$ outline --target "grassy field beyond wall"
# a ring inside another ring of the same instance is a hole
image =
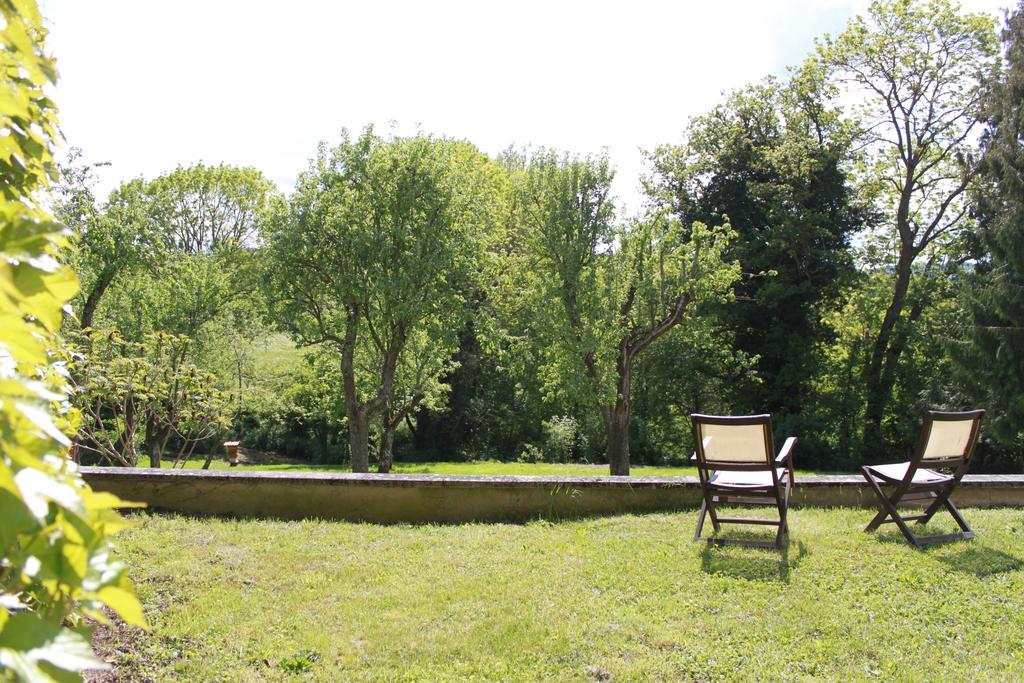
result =
[[[608,464],[503,462],[494,460],[477,460],[461,462],[426,462],[408,463],[398,462],[394,464],[393,472],[399,474],[489,475],[576,476],[609,476]],[[351,471],[349,465],[321,465],[290,461],[255,462],[251,461],[232,469],[223,456],[218,455],[212,462],[210,469],[218,470],[225,469],[279,471],[346,472]],[[633,466],[631,470],[631,476],[697,476],[696,468],[691,466]],[[204,459],[194,458],[184,463],[187,469],[201,468]],[[797,476],[819,473],[808,470],[796,469]],[[144,457],[140,462],[140,466],[148,466],[148,462]]]

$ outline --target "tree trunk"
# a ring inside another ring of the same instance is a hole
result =
[[[351,454],[351,468],[353,473],[369,473],[369,430],[368,420],[364,412],[358,409],[350,412],[348,416],[349,426],[349,439]]]
[[[157,468],[161,468],[162,464],[162,452],[157,442],[155,440],[147,443],[147,448],[150,460],[150,467]]]
[[[872,352],[864,373],[864,379],[866,398],[863,439],[863,446],[867,454],[881,451],[884,447],[881,424],[891,396],[891,386],[886,385],[884,369],[888,363],[894,368],[898,362],[901,349],[897,349],[895,359],[892,355],[890,347],[894,330],[905,305],[911,278],[913,257],[912,250],[903,248],[896,270],[896,279],[892,298],[872,348]]]
[[[378,473],[390,473],[393,463],[393,446],[395,430],[386,414],[383,420],[384,425],[378,454]]]
[[[146,422],[145,443],[145,447],[150,459],[150,467],[159,468],[162,466],[162,459],[163,451],[170,434],[170,428],[166,426],[162,427],[157,424],[155,419],[148,417]]]
[[[349,437],[352,471],[356,473],[367,473],[369,469],[369,422],[388,407],[393,391],[395,374],[399,357],[406,340],[406,332],[401,327],[394,333],[385,351],[381,371],[381,380],[376,395],[362,403],[359,399],[355,375],[355,361],[354,357],[359,319],[357,312],[354,308],[350,313],[346,328],[345,337],[341,345],[341,369],[346,411],[349,423]]]
[[[378,468],[378,473],[389,473],[393,465],[393,445],[395,432],[403,419],[411,426],[409,419],[410,414],[414,411],[425,397],[425,394],[417,394],[395,414],[390,404],[385,407],[382,417],[382,433],[379,451]]]
[[[610,475],[615,476],[628,476],[630,472],[629,437],[629,421],[630,413],[628,400],[624,401],[620,399],[609,411],[607,442],[607,455],[610,467]]]
[[[632,359],[632,355],[627,342],[623,341],[621,345],[617,365],[618,377],[616,403],[605,409],[605,421],[607,432],[607,454],[611,476],[629,476],[630,470],[629,436]]]
[[[342,348],[341,367],[351,455],[351,468],[353,473],[367,473],[369,469],[368,417],[359,402],[356,388],[354,355],[358,317],[355,311],[351,311],[346,327],[345,343]]]
[[[127,463],[131,466],[136,466],[138,455],[135,448],[135,435],[138,428],[137,419],[138,418],[134,396],[130,395],[125,401],[123,410],[124,428],[118,436],[114,446],[122,461]]]
[[[91,328],[98,305],[103,295],[112,283],[116,272],[105,268],[100,274],[90,293],[89,293],[83,306],[80,323],[82,329]]]

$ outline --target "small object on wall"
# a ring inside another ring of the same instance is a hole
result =
[[[237,466],[239,463],[239,456],[238,452],[240,444],[240,441],[227,441],[223,444],[226,450],[228,461],[231,467]]]

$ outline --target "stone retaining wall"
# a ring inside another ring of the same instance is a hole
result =
[[[168,469],[81,467],[84,478],[95,489],[113,493],[126,500],[146,503],[150,508],[192,514],[297,519],[314,517],[383,523],[455,523],[473,521],[520,521],[539,517],[556,518],[622,513],[662,511],[697,507],[701,498],[697,477],[611,477],[388,475],[314,472],[172,470]],[[874,506],[874,497],[861,476],[798,476],[793,501],[794,506],[836,507]],[[1024,506],[1024,475],[967,475],[952,499],[962,507]]]

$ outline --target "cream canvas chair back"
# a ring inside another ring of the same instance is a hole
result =
[[[930,411],[922,434],[923,443],[918,445],[922,465],[928,465],[941,461],[953,464],[957,461],[967,462],[972,455],[979,431],[983,411],[975,411],[956,413]]]
[[[760,416],[730,417],[694,416],[695,435],[699,443],[695,444],[695,449],[701,462],[708,461],[723,463],[771,465],[772,459],[772,442],[770,416]]]
[[[923,455],[924,460],[942,459],[954,457],[963,457],[966,453],[971,441],[975,420],[970,419],[952,421],[933,421]]]

